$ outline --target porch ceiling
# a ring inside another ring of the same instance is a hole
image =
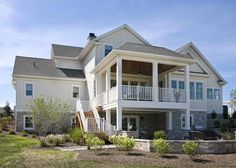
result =
[[[152,63],[142,62],[126,60],[123,60],[122,63],[122,73],[143,75],[152,76]],[[159,75],[161,73],[169,70],[176,67],[177,66],[172,65],[162,64],[158,64],[158,71]],[[116,64],[114,64],[111,68],[111,72],[116,72]]]

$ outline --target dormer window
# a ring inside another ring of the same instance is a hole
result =
[[[104,56],[106,56],[112,51],[113,47],[112,45],[105,45],[105,49]]]

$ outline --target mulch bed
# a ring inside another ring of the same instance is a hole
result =
[[[181,168],[185,167],[192,168],[235,168],[236,166],[236,154],[218,155],[201,155],[197,160],[193,161],[191,161],[189,157],[185,155],[181,154],[175,154],[167,155],[166,157],[162,158],[158,157],[155,153],[138,151],[133,151],[129,153],[115,149],[103,149],[103,150],[96,152],[93,150],[79,151],[78,159],[81,160],[90,160],[102,162],[106,162],[107,164],[118,163],[125,164],[129,164],[143,166],[157,166],[176,167]]]

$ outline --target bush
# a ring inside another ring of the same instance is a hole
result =
[[[214,119],[217,117],[217,113],[213,110],[211,114],[211,118]]]
[[[28,132],[24,130],[21,132],[22,137],[23,136],[24,137],[28,136]]]
[[[10,135],[15,135],[17,133],[13,130],[11,130],[7,133]]]
[[[46,137],[47,142],[56,145],[54,146],[59,146],[65,143],[64,139],[64,135],[59,135],[61,134],[55,135],[51,134]]]
[[[40,138],[39,141],[41,147],[48,147],[48,145],[45,138]]]
[[[2,130],[0,128],[0,133],[2,133]]]
[[[72,129],[70,132],[70,135],[72,139],[73,142],[75,143],[79,143],[81,138],[83,137],[82,130],[77,127],[73,128]]]
[[[64,141],[67,142],[71,142],[71,136],[69,134],[65,134],[63,137]]]
[[[103,140],[106,141],[108,140],[108,137],[105,132],[101,131],[98,132],[94,134],[96,135],[94,136],[98,137],[98,138]]]
[[[165,131],[161,130],[159,131],[155,131],[154,134],[154,139],[166,139],[167,137]]]
[[[185,154],[189,155],[190,159],[192,160],[199,155],[199,144],[195,142],[191,141],[187,141],[189,142],[185,142],[182,146],[183,150]]]
[[[233,133],[231,131],[227,130],[228,131],[225,131],[223,136],[225,140],[233,140]]]
[[[153,147],[154,147],[157,154],[161,157],[165,156],[169,151],[170,150],[170,146],[168,142],[166,140],[162,139],[157,139],[153,141]]]
[[[224,119],[228,119],[229,118],[228,111],[223,111],[223,117]]]
[[[215,128],[220,128],[221,126],[221,125],[220,121],[216,120],[217,121],[214,121]]]
[[[236,119],[236,111],[234,111],[232,115],[232,118],[235,119]]]
[[[132,138],[130,138],[126,136],[116,136],[114,135],[109,137],[109,141],[114,144],[120,149],[128,152],[129,151],[133,150],[133,148],[135,144],[135,140]]]
[[[38,138],[38,136],[34,134],[32,134],[32,138]]]
[[[8,125],[12,123],[12,117],[0,117],[0,126],[2,129],[7,131],[8,129]]]
[[[94,138],[88,138],[86,141],[88,148],[93,147],[95,150],[102,149],[102,145],[106,144],[105,143],[105,141],[97,137],[92,137]]]

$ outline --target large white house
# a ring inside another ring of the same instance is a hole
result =
[[[34,125],[32,117],[26,107],[29,100],[43,95],[62,99],[73,104],[72,116],[78,116],[85,131],[90,132],[97,130],[105,131],[109,134],[117,133],[121,133],[136,137],[141,137],[149,136],[156,130],[167,130],[170,139],[180,139],[184,137],[188,131],[194,127],[203,128],[207,128],[207,117],[213,110],[217,113],[222,113],[222,87],[227,83],[195,45],[191,42],[174,51],[163,47],[153,46],[126,24],[97,37],[94,33],[90,33],[85,48],[64,45],[52,44],[51,59],[45,59],[28,57],[16,56],[13,74],[13,82],[16,92],[16,130],[34,130]]]

